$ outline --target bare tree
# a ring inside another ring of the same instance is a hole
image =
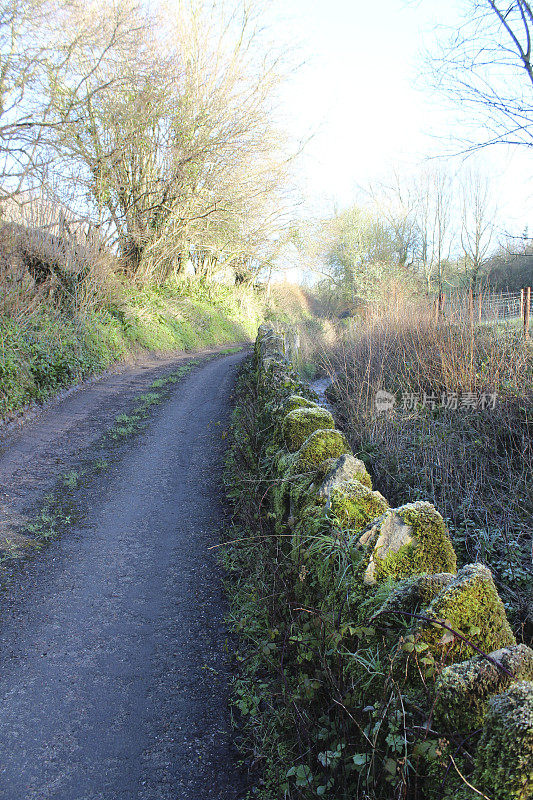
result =
[[[265,56],[260,62],[250,56],[258,34],[255,20],[247,4],[239,5],[224,26],[218,6],[202,14],[196,6],[149,15],[132,6],[124,16],[124,6],[105,5],[105,22],[100,39],[80,48],[69,64],[71,73],[48,87],[56,123],[48,144],[56,152],[65,176],[72,176],[84,195],[90,197],[100,223],[110,222],[127,271],[142,278],[162,280],[192,259],[199,274],[210,274],[218,261],[232,257],[239,267],[257,256],[257,243],[251,244],[277,207],[273,200],[283,178],[285,162],[271,116],[272,94],[279,76],[277,58]],[[95,66],[80,90],[74,76],[85,73],[89,59]],[[85,23],[83,10],[78,7],[75,14]],[[73,84],[77,87],[74,100],[71,95]]]
[[[533,64],[532,57],[533,21],[533,5],[527,0],[465,0],[464,22],[458,29],[453,31],[439,53],[430,53],[429,60],[432,70],[432,83],[436,88],[445,92],[455,105],[460,104],[461,112],[468,115],[465,121],[473,130],[471,138],[463,143],[467,151],[499,143],[533,146]]]
[[[444,265],[450,254],[452,246],[451,208],[452,204],[452,179],[444,168],[427,169],[417,180],[418,196],[416,215],[418,231],[418,248],[416,262],[425,279],[427,294],[433,291],[435,279],[440,300],[444,286]]]
[[[405,179],[398,170],[394,169],[390,179],[370,187],[369,194],[380,216],[384,218],[392,233],[393,246],[397,256],[399,266],[403,269],[407,269],[413,265],[416,250],[418,245],[419,235],[417,220],[417,210],[420,200],[417,184],[411,179]]]
[[[479,288],[481,276],[494,236],[494,223],[495,211],[490,200],[490,189],[488,179],[475,170],[470,170],[464,174],[461,183],[462,202],[461,225],[461,243],[464,255],[465,270],[470,290],[474,295]]]

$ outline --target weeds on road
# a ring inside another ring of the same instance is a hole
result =
[[[81,518],[80,511],[76,499],[78,491],[94,476],[109,470],[112,457],[118,443],[142,431],[147,425],[150,413],[157,406],[167,397],[170,387],[178,382],[197,366],[221,354],[217,353],[206,357],[189,360],[164,377],[155,379],[150,386],[149,391],[139,394],[129,412],[117,415],[113,425],[103,435],[97,448],[106,453],[87,460],[83,469],[72,469],[58,478],[56,488],[45,496],[41,505],[34,511],[30,522],[14,537],[5,541],[0,552],[0,576],[9,568],[9,564],[39,549],[62,534]],[[223,353],[233,353],[239,351],[240,347],[226,349]]]
[[[161,391],[153,391],[157,389],[161,390],[178,381],[200,363],[201,359],[194,359],[179,367],[168,376],[154,380],[150,386],[151,391],[140,394],[135,405],[129,414],[120,414],[115,417],[115,423],[107,435],[115,441],[130,436],[145,427],[150,408],[161,403],[165,396]]]

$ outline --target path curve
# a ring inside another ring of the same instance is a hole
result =
[[[245,792],[235,766],[227,705],[229,669],[220,573],[209,547],[218,541],[222,517],[220,481],[223,447],[222,429],[229,421],[231,388],[242,353],[212,360],[173,387],[170,397],[156,410],[147,429],[113,466],[89,488],[89,512],[82,523],[23,567],[8,599],[2,598],[0,618],[0,800],[238,800]],[[51,420],[32,423],[38,442],[40,426]]]

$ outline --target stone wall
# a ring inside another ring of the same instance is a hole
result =
[[[265,324],[259,330],[255,348],[255,376],[262,410],[270,424],[262,426],[263,468],[274,488],[270,493],[270,510],[281,545],[296,563],[295,595],[312,608],[333,607],[342,596],[341,607],[364,608],[355,624],[367,631],[364,645],[389,656],[395,678],[409,703],[421,705],[427,717],[425,733],[404,735],[407,752],[393,762],[396,777],[409,760],[422,778],[420,797],[489,798],[493,800],[525,800],[533,797],[533,651],[515,639],[489,569],[480,563],[459,565],[442,516],[429,502],[413,502],[394,509],[373,485],[364,463],[356,457],[330,413],[319,406],[308,387],[296,375],[286,354],[284,336]],[[317,539],[321,537],[339,549],[343,559],[342,586],[336,571],[317,563]],[[390,716],[398,710],[374,707],[371,686],[365,699],[372,722],[390,731]],[[370,738],[362,736],[362,762],[371,758]],[[397,784],[390,776],[390,797],[416,796],[397,793]],[[358,636],[353,635],[354,671],[356,671]],[[456,748],[457,732],[468,745]],[[439,741],[431,753],[427,741]],[[378,767],[376,781],[383,778]]]

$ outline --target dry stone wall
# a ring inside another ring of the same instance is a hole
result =
[[[481,564],[459,565],[442,516],[429,502],[415,502],[393,509],[373,485],[365,465],[353,454],[344,435],[336,429],[332,415],[318,405],[317,400],[294,372],[286,352],[284,337],[270,325],[260,327],[255,347],[255,374],[262,407],[271,422],[263,431],[264,468],[272,477],[271,510],[282,545],[299,567],[295,594],[315,608],[332,600],[338,588],[331,571],[315,568],[317,536],[327,537],[343,551],[344,563],[342,594],[373,610],[369,625],[378,622],[387,633],[374,647],[384,649],[383,640],[393,656],[398,681],[412,701],[422,685],[431,702],[427,709],[427,732],[437,729],[441,749],[429,759],[423,745],[428,735],[405,737],[409,752],[403,759],[417,760],[417,773],[423,775],[422,797],[489,798],[493,800],[526,800],[533,797],[533,651],[515,639],[489,569]],[[467,756],[461,761],[463,751],[452,752],[448,731],[460,732],[469,743]],[[378,720],[369,688],[368,707]],[[311,585],[308,576],[314,571],[321,577]],[[367,735],[368,759],[372,758],[370,739]],[[386,599],[376,606],[386,587]],[[381,711],[381,720],[393,710]]]

